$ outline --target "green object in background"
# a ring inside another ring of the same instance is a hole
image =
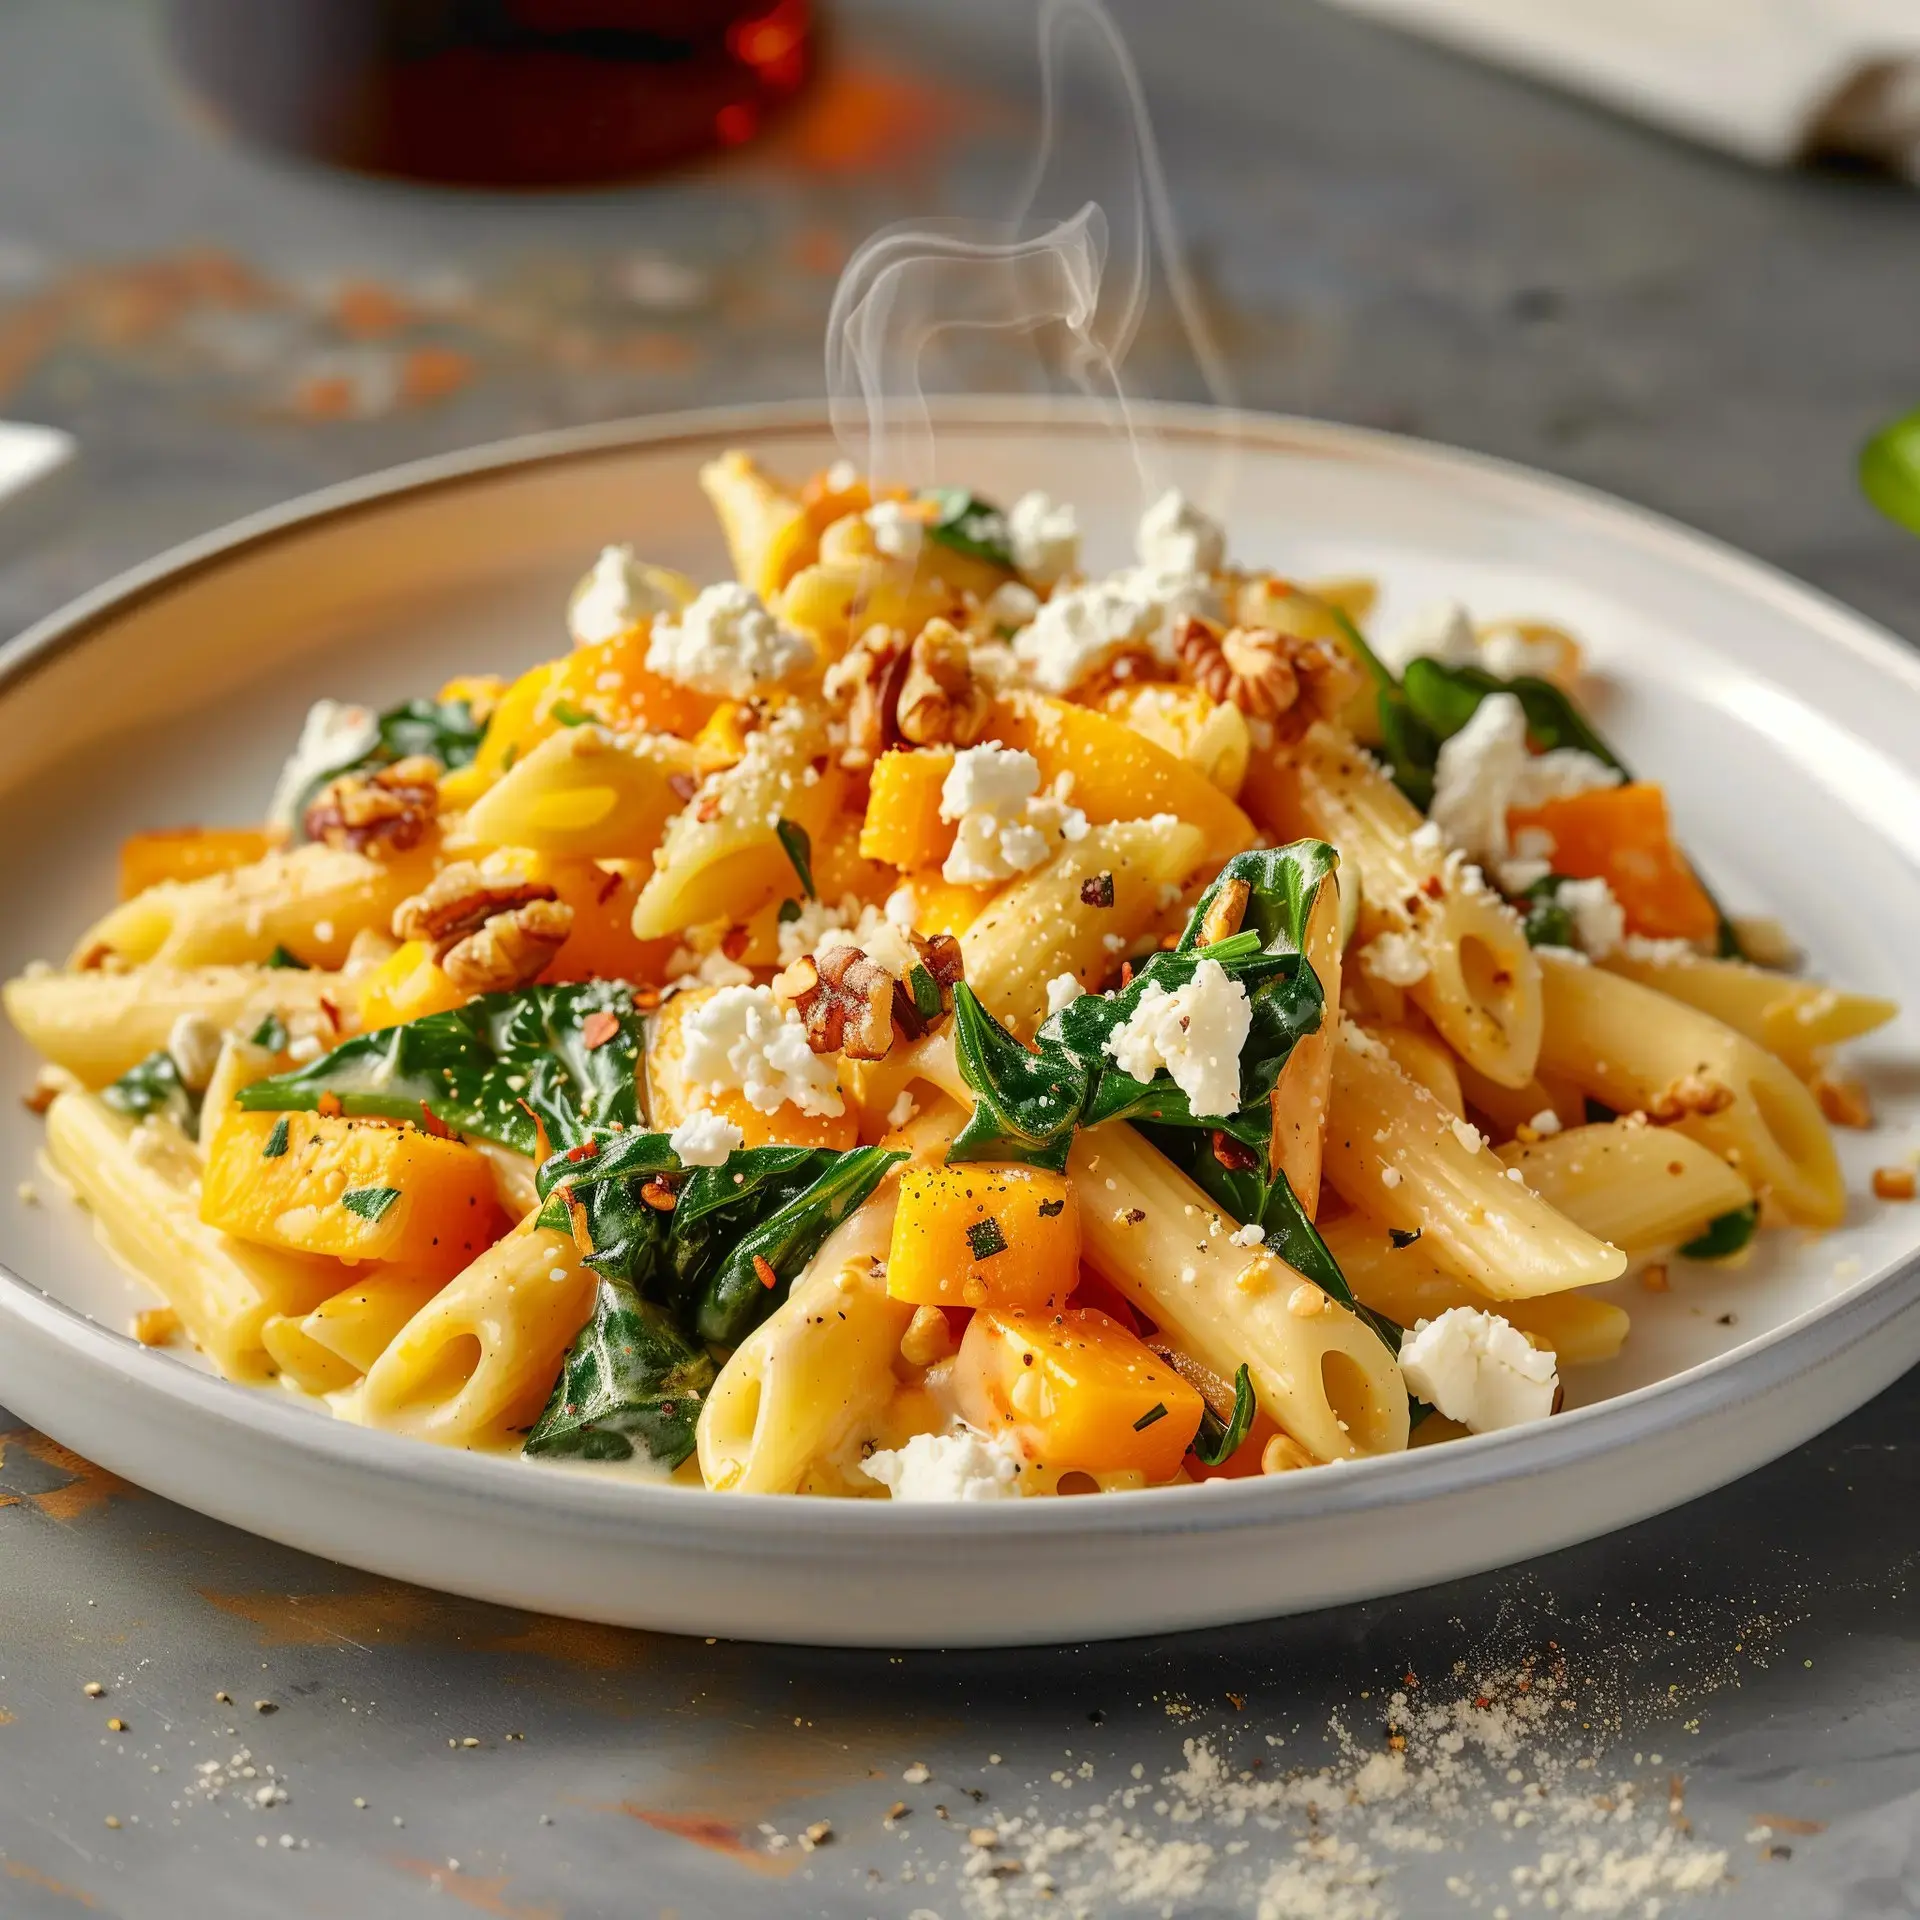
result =
[[[1858,464],[1860,486],[1872,504],[1891,520],[1920,535],[1920,409],[1882,427],[1863,445]]]

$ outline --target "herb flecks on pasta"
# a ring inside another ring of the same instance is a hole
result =
[[[1848,1202],[1826,1123],[1871,1124],[1864,1098],[1840,1099],[1831,1053],[1891,1018],[1892,1005],[1761,966],[1686,853],[1686,807],[1625,765],[1585,710],[1579,643],[1531,615],[1476,620],[1453,602],[1382,628],[1369,581],[1307,582],[1230,560],[1223,527],[1177,491],[1147,503],[1128,566],[1090,577],[1070,502],[881,485],[841,464],[793,486],[737,453],[703,470],[736,576],[708,586],[608,547],[518,679],[462,678],[386,711],[318,702],[260,823],[136,835],[122,851],[119,900],[55,967],[6,983],[6,1012],[47,1061],[48,1150],[116,1252],[163,1293],[188,1338],[231,1378],[327,1396],[346,1418],[433,1442],[648,1473],[717,1491],[975,1501],[1273,1473],[1548,1416],[1574,1369],[1620,1352],[1632,1315],[1589,1291],[1639,1263],[1649,1312],[1702,1261],[1736,1272],[1773,1225],[1831,1226]]]

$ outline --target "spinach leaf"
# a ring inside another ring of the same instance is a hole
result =
[[[1414,710],[1403,687],[1378,656],[1354,622],[1333,603],[1316,601],[1315,606],[1332,620],[1344,645],[1362,667],[1373,685],[1383,753],[1396,784],[1423,813],[1430,805],[1439,743],[1428,725]]]
[[[1557,898],[1564,876],[1549,874],[1526,889],[1520,898],[1525,905],[1521,928],[1530,947],[1577,948],[1578,942],[1573,917]]]
[[[545,1161],[536,1177],[544,1202],[539,1224],[567,1230],[569,1205],[580,1205],[593,1251],[585,1262],[606,1277],[628,1282],[708,1342],[735,1344],[786,1297],[786,1286],[832,1230],[864,1201],[903,1154],[872,1147],[849,1152],[778,1146],[734,1151],[722,1166],[682,1170],[666,1134],[595,1130],[587,1140]]]
[[[422,1106],[455,1132],[535,1155],[542,1126],[549,1145],[575,1145],[592,1125],[636,1125],[643,1030],[629,986],[619,981],[596,981],[487,994],[457,1008],[355,1037],[303,1068],[251,1084],[235,1097],[238,1107],[258,1111],[315,1110],[330,1095],[345,1114],[418,1120]]]
[[[642,1300],[629,1281],[601,1277],[591,1316],[572,1343],[548,1404],[523,1444],[526,1455],[604,1460],[629,1460],[638,1448],[673,1469],[694,1453],[697,1420],[717,1371],[712,1356],[686,1339],[663,1308]]]
[[[1016,1160],[1063,1172],[1076,1125],[1080,1124],[1090,1091],[1090,1069],[1058,1048],[1030,1053],[989,1014],[963,980],[954,984],[954,1042],[960,1071],[975,1095],[975,1109],[950,1146],[949,1160]]]
[[[962,488],[925,489],[920,498],[935,505],[936,517],[926,529],[929,539],[1011,573],[1017,570],[1006,520],[999,508]]]
[[[309,804],[328,783],[344,776],[374,772],[409,757],[428,756],[450,771],[470,764],[476,756],[485,727],[465,700],[413,699],[379,714],[375,739],[363,752],[315,775],[299,795],[293,812],[293,838],[296,843],[305,838],[303,821]]]
[[[1181,953],[1197,950],[1208,915],[1217,897],[1235,882],[1244,882],[1250,890],[1240,929],[1257,933],[1263,953],[1303,952],[1311,912],[1320,888],[1337,867],[1339,857],[1333,848],[1321,841],[1301,840],[1279,848],[1243,853],[1228,861],[1196,902],[1174,950]]]
[[[1251,1427],[1257,1408],[1248,1366],[1243,1363],[1237,1370],[1234,1383],[1234,1405],[1230,1419],[1223,1421],[1208,1407],[1203,1412],[1200,1425],[1190,1449],[1205,1466],[1216,1467],[1223,1465],[1240,1447]]]
[[[1722,1260],[1741,1252],[1750,1244],[1758,1229],[1759,1209],[1756,1202],[1715,1217],[1700,1234],[1676,1249],[1682,1256],[1697,1260]]]
[[[269,954],[265,963],[268,968],[281,970],[309,970],[309,964],[294,954],[282,943],[277,943]]]
[[[164,1048],[151,1053],[102,1091],[102,1099],[117,1111],[137,1118],[158,1115],[174,1120],[189,1138],[198,1139],[203,1096],[184,1086],[174,1057]]]
[[[811,838],[804,825],[782,816],[776,822],[776,836],[799,880],[806,900],[815,900],[817,895],[813,874]]]

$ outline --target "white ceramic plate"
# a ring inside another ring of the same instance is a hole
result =
[[[1680,1503],[1779,1455],[1866,1400],[1920,1357],[1920,1210],[1857,1200],[1845,1228],[1817,1243],[1782,1233],[1737,1275],[1683,1269],[1671,1294],[1623,1291],[1635,1328],[1621,1360],[1568,1378],[1572,1409],[1546,1425],[1278,1479],[1112,1497],[951,1508],[701,1494],[435,1448],[334,1422],[286,1394],[235,1387],[121,1332],[144,1295],[96,1250],[84,1218],[50,1193],[37,1208],[15,1197],[15,1179],[33,1175],[39,1125],[10,1097],[0,1118],[0,1403],[120,1474],[223,1520],[368,1569],[501,1602],[652,1628],[778,1640],[911,1646],[1077,1640],[1234,1621],[1389,1592],[1538,1555]],[[60,954],[109,896],[117,837],[141,825],[254,820],[308,701],[324,693],[382,702],[433,687],[454,670],[516,669],[562,649],[565,590],[605,540],[632,539],[653,559],[716,578],[725,557],[693,478],[697,461],[740,442],[795,472],[834,457],[819,409],[760,409],[561,434],[420,466],[303,501],[167,556],[60,614],[0,654],[0,970]],[[1805,937],[1816,969],[1862,989],[1920,1002],[1920,786],[1903,767],[1920,732],[1920,667],[1889,635],[1780,575],[1648,514],[1499,464],[1410,441],[1290,420],[1150,409],[1171,477],[1203,488],[1232,453],[1234,551],[1302,575],[1364,569],[1386,581],[1384,620],[1447,591],[1486,611],[1555,617],[1582,634],[1609,683],[1601,719],[1630,761],[1669,784],[1689,844],[1736,906],[1774,908]],[[1119,564],[1139,502],[1132,470],[1091,416],[985,401],[946,411],[941,446],[947,472],[1003,499],[1036,484],[1079,504],[1094,565]],[[1863,1056],[1884,1126],[1841,1141],[1853,1191],[1920,1137],[1913,1030],[1903,1021]],[[11,1032],[0,1038],[0,1086],[24,1088],[33,1063]]]

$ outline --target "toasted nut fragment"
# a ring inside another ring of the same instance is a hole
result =
[[[950,622],[938,618],[929,621],[908,650],[906,671],[900,681],[895,703],[894,727],[899,738],[918,746],[949,745],[965,747],[975,744],[984,730],[991,707],[991,691],[974,676],[967,641]]]
[[[1916,1174],[1911,1168],[1887,1166],[1874,1169],[1872,1176],[1872,1191],[1877,1198],[1893,1202],[1910,1202],[1916,1197]]]
[[[1236,627],[1223,631],[1217,623],[1190,616],[1181,631],[1177,651],[1187,678],[1214,698],[1235,705],[1250,717],[1276,722],[1282,739],[1296,739],[1315,719],[1335,719],[1361,684],[1360,669],[1337,643],[1324,639],[1307,639],[1262,627]]]
[[[309,838],[336,848],[381,857],[410,849],[419,843],[437,816],[439,762],[425,755],[410,756],[372,774],[343,776],[328,783],[306,808],[303,824]]]
[[[951,1326],[939,1307],[924,1306],[917,1307],[900,1343],[900,1355],[911,1365],[925,1367],[943,1359],[955,1349]]]
[[[952,1010],[952,987],[964,977],[964,960],[958,940],[946,934],[925,937],[913,933],[912,942],[922,967],[934,985],[929,1005],[923,1005],[915,987],[924,989],[925,982],[916,981],[913,970],[894,986],[892,1015],[907,1039],[918,1039],[940,1016]]]
[[[1657,1124],[1671,1124],[1690,1117],[1707,1117],[1723,1111],[1733,1104],[1736,1096],[1725,1084],[1699,1072],[1691,1072],[1681,1076],[1654,1098],[1646,1110],[1648,1119]]]
[[[422,891],[401,903],[392,916],[392,931],[399,940],[419,940],[434,946],[437,956],[456,942],[479,930],[491,917],[537,901],[553,902],[557,897],[553,887],[514,876],[493,874],[474,862],[461,861],[443,868]]]
[[[1200,1394],[1210,1412],[1223,1422],[1231,1422],[1235,1408],[1236,1392],[1234,1385],[1182,1351],[1158,1340],[1150,1340],[1146,1343],[1152,1352]]]
[[[777,1000],[792,1007],[804,1023],[809,1048],[816,1054],[842,1052],[850,1059],[875,1060],[884,1057],[894,1042],[893,1012],[896,984],[892,975],[852,945],[836,945],[817,956],[804,956],[777,975],[771,986]]]
[[[911,654],[904,635],[881,625],[868,628],[826,675],[822,689],[829,702],[844,702],[848,742],[840,757],[844,765],[856,768],[869,767],[880,754],[898,743],[898,711],[902,686],[911,666]]]
[[[505,991],[530,983],[542,973],[566,941],[573,927],[573,908],[556,900],[538,899],[490,916],[479,929],[453,944],[440,957],[440,965],[453,985],[474,993]]]
[[[1874,1125],[1874,1112],[1865,1087],[1857,1080],[1829,1076],[1823,1072],[1814,1080],[1812,1088],[1823,1116],[1832,1124],[1855,1129],[1867,1129]]]
[[[1204,948],[1239,933],[1251,896],[1250,885],[1246,880],[1236,877],[1229,880],[1215,897],[1202,920],[1199,932],[1199,944]]]

